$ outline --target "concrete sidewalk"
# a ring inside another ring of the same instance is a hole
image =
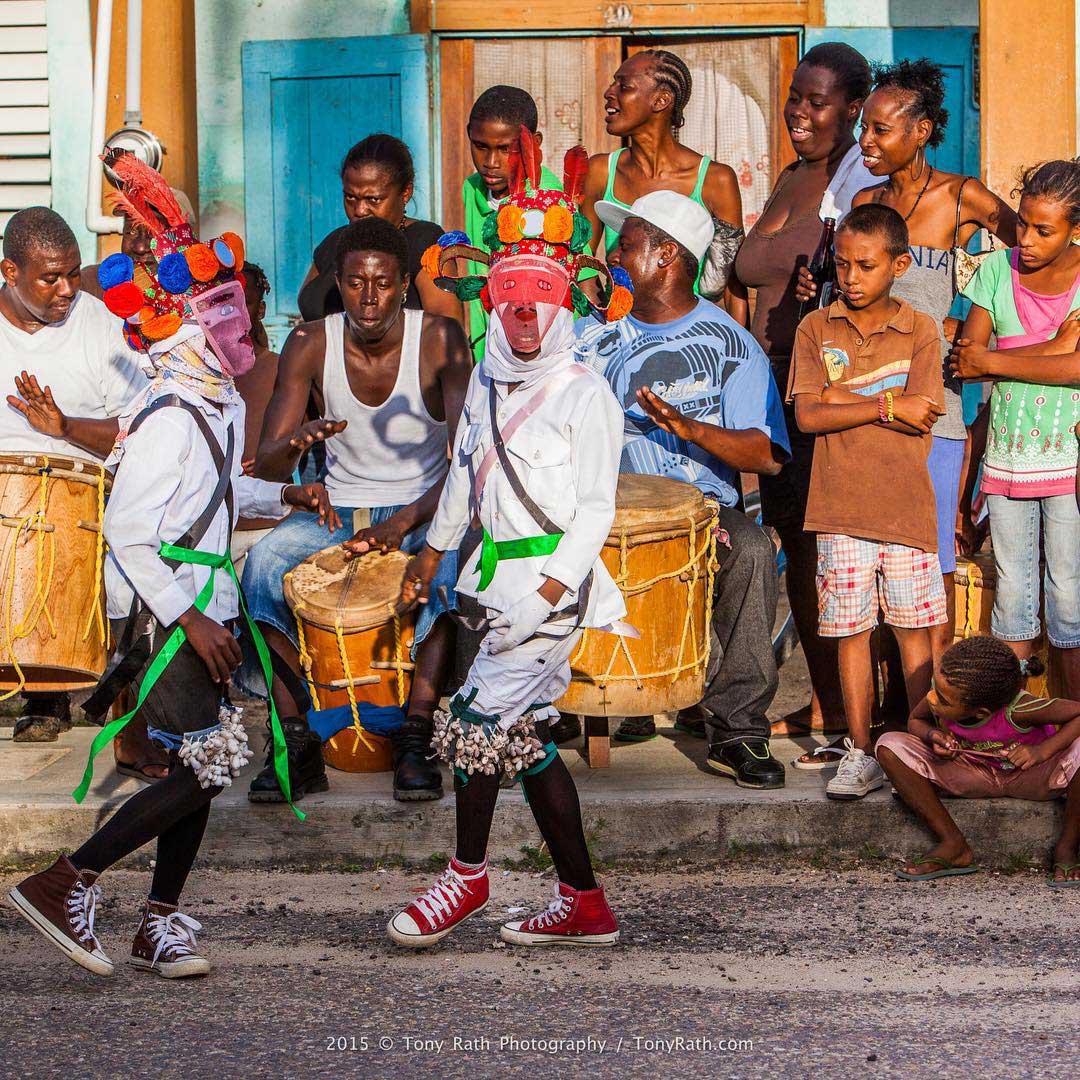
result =
[[[886,787],[858,803],[827,801],[823,783],[833,773],[789,770],[785,789],[754,793],[704,771],[705,742],[662,728],[657,739],[644,744],[612,745],[611,769],[591,770],[573,746],[561,750],[578,786],[593,853],[606,860],[669,855],[692,861],[714,861],[739,848],[779,847],[850,854],[914,855],[928,849],[928,835]],[[262,720],[251,708],[251,736],[257,756],[241,779],[216,799],[201,857],[219,866],[294,866],[335,862],[347,864],[396,856],[414,862],[454,849],[454,799],[430,803],[398,803],[391,797],[390,774],[349,774],[330,770],[331,791],[302,800],[307,822],[297,822],[286,806],[251,805],[245,797],[249,779],[261,764]],[[80,807],[69,795],[80,779],[95,728],[78,727],[51,744],[12,744],[10,728],[0,728],[0,859],[9,864],[74,847],[141,785],[114,772],[110,748],[100,755],[91,791]],[[1013,858],[1045,859],[1062,820],[1062,802],[1043,804],[1005,800],[953,801],[949,805],[982,862],[1003,864]],[[520,857],[522,846],[539,846],[539,837],[519,787],[501,792],[492,837],[492,858]],[[773,741],[773,752],[786,764],[818,739]]]

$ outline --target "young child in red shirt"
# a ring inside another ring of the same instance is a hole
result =
[[[931,673],[930,627],[946,620],[945,598],[937,554],[936,504],[927,465],[933,423],[943,414],[943,388],[939,334],[934,320],[889,295],[893,282],[911,265],[906,224],[897,212],[877,203],[854,208],[836,231],[835,258],[840,299],[804,318],[797,332],[788,391],[800,430],[817,435],[804,529],[818,534],[819,634],[838,638],[841,685],[849,730],[844,756],[826,790],[828,797],[850,801],[882,786],[885,777],[873,754],[870,732],[873,686],[870,636],[881,615],[898,640],[909,702],[920,702],[929,688]]]

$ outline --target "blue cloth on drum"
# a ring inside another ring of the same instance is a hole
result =
[[[298,646],[296,624],[283,593],[284,576],[310,555],[351,538],[353,534],[352,522],[355,508],[335,507],[343,525],[332,531],[319,524],[317,514],[295,511],[250,550],[244,569],[241,585],[250,616],[256,622],[270,625],[285,635],[294,646]],[[418,609],[412,658],[440,616],[448,611],[439,586],[444,586],[451,607],[455,601],[454,587],[457,577],[457,553],[449,550],[442,558],[439,570],[431,586],[429,601]],[[257,663],[245,651],[244,663],[234,679],[242,691],[260,696],[265,695],[265,685]],[[427,529],[425,525],[405,535],[401,548],[408,555],[418,554],[425,541]],[[389,506],[370,509],[370,527],[382,524],[403,506]]]
[[[403,710],[396,706],[376,706],[358,699],[356,705],[361,727],[370,734],[383,737],[390,737],[403,725],[405,718]],[[349,704],[321,710],[310,710],[307,715],[308,726],[325,742],[343,730],[353,726],[352,708]]]

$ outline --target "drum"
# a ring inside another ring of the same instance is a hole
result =
[[[398,618],[393,615],[408,557],[401,552],[369,553],[346,562],[343,548],[335,546],[312,555],[284,577],[284,595],[297,621],[300,656],[316,710],[362,701],[375,705],[405,705],[410,687],[413,666],[408,657],[415,630],[415,610]],[[325,762],[341,770],[353,772],[381,772],[392,768],[390,740],[364,731],[354,713],[354,724],[329,740],[324,747]]]
[[[996,584],[996,569],[992,552],[979,552],[970,558],[958,556],[954,580],[955,606],[955,641],[979,634],[989,635]],[[1047,667],[1047,674],[1028,678],[1026,689],[1036,696],[1060,696],[1062,691],[1061,676],[1056,650],[1049,650],[1044,634],[1040,640],[1038,655]]]
[[[628,612],[626,619],[641,635],[637,639],[592,629],[586,631],[571,661],[572,685],[557,704],[561,710],[588,716],[645,715],[677,710],[697,704],[702,699],[709,652],[717,511],[694,486],[664,478],[624,473],[619,480],[615,521],[601,558],[624,595]]]
[[[70,691],[93,686],[106,667],[107,627],[104,608],[102,515],[110,478],[100,463],[67,456],[9,452],[0,454],[0,691]]]

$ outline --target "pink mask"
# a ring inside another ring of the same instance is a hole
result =
[[[488,290],[493,310],[503,326],[508,343],[514,351],[526,354],[536,352],[563,305],[570,288],[569,272],[553,260],[540,256],[523,254],[501,258],[492,268],[488,276]]]
[[[195,297],[191,302],[197,322],[213,352],[220,362],[224,373],[233,378],[251,370],[255,361],[254,347],[250,336],[251,322],[245,303],[244,291],[240,282],[234,280],[215,287]]]

